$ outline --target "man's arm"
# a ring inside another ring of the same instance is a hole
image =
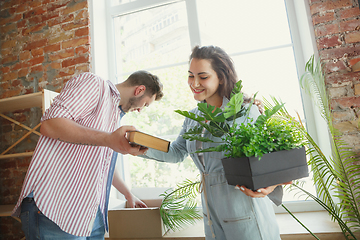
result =
[[[135,156],[139,155],[144,153],[147,149],[140,150],[139,146],[135,147],[131,146],[128,141],[126,137],[126,132],[137,130],[132,126],[123,126],[119,128],[115,131],[111,133],[102,131],[82,126],[74,121],[66,118],[54,118],[43,121],[40,130],[41,134],[47,137],[53,138],[65,142],[75,144],[98,146],[103,146],[108,147],[119,153],[124,154],[131,154]]]
[[[128,202],[131,208],[136,207],[142,208],[146,208],[147,207],[146,204],[141,201],[136,197],[132,194],[128,188],[125,183],[120,176],[118,172],[116,166],[115,168],[112,183],[112,184],[118,191],[124,195]]]

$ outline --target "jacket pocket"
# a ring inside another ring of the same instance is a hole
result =
[[[224,224],[225,223],[234,223],[242,221],[250,221],[252,219],[251,216],[246,216],[244,217],[239,218],[235,218],[223,219]]]

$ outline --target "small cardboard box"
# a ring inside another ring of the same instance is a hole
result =
[[[149,208],[129,208],[127,204],[122,206],[115,207],[109,210],[108,214],[109,228],[109,238],[161,238],[165,234],[159,208],[160,208],[163,199],[151,199],[149,200],[142,200]]]

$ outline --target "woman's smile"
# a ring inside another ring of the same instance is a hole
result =
[[[199,94],[205,91],[205,89],[196,89],[192,88],[193,93],[198,94]]]
[[[217,76],[216,72],[212,69],[211,62],[206,59],[199,59],[193,58],[190,63],[189,69],[188,84],[190,88],[193,93],[194,99],[198,101],[205,101],[211,105],[216,106],[221,106],[222,102],[222,96],[219,95],[218,90],[220,84],[220,81]]]

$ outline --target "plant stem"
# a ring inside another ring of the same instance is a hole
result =
[[[296,215],[294,215],[289,211],[291,210],[289,210],[284,206],[286,205],[281,204],[281,205],[294,219],[301,225],[315,238],[319,240],[320,240],[317,236],[310,231],[299,219],[294,216]]]

